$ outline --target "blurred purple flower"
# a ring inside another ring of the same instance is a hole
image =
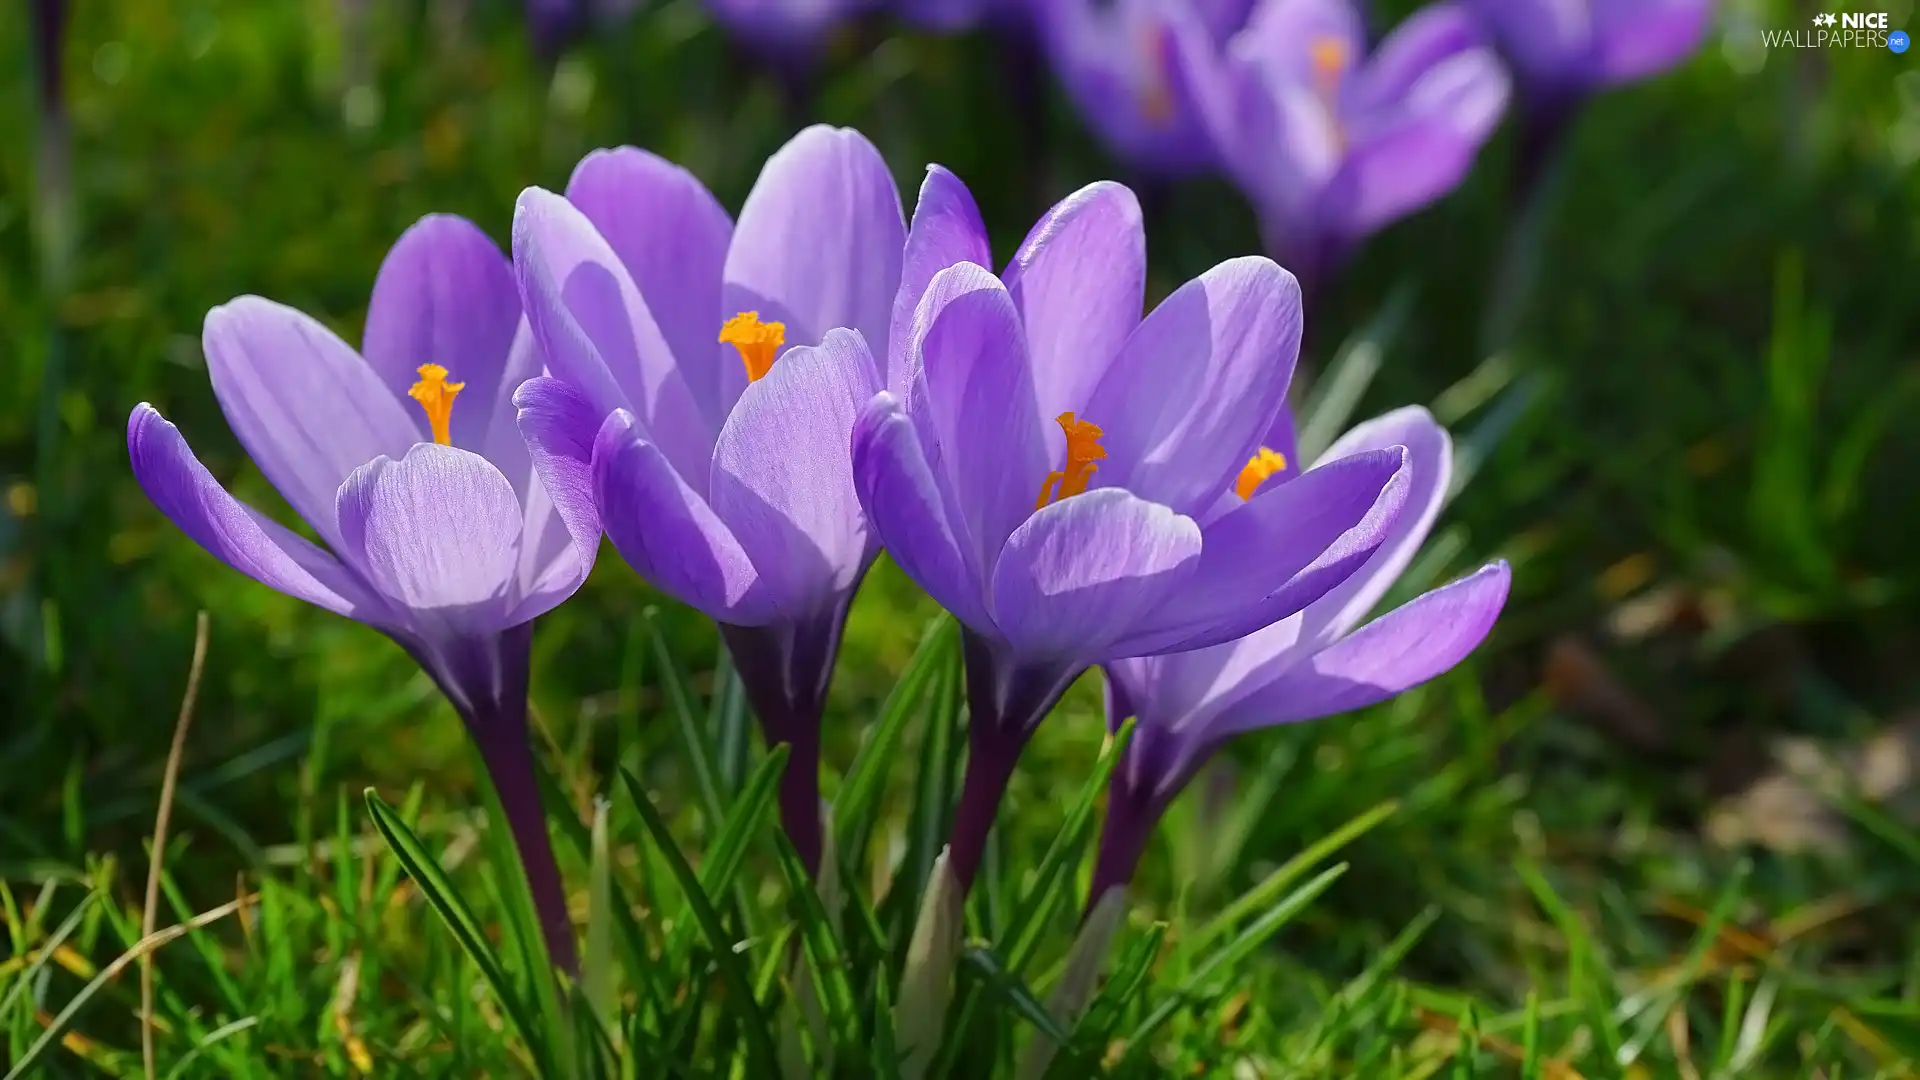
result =
[[[781,55],[796,51],[812,51],[835,26],[848,19],[873,9],[880,0],[705,0],[709,13],[735,38],[763,51]]]
[[[373,626],[394,639],[434,678],[471,731],[499,794],[542,916],[552,961],[569,970],[576,968],[574,943],[538,793],[528,739],[526,696],[532,620],[567,599],[586,577],[598,545],[598,524],[570,515],[542,484],[514,422],[513,389],[539,370],[508,261],[485,234],[464,219],[436,214],[411,227],[389,252],[373,288],[361,353],[303,312],[254,296],[242,296],[207,313],[202,339],[214,392],[233,432],[261,472],[327,547],[321,548],[232,497],[199,461],[175,426],[144,402],[129,416],[128,443],[134,474],[154,504],[191,538],[228,565],[279,591]]]
[[[1219,163],[1210,134],[1189,89],[1192,81],[1180,69],[1190,63],[1218,66],[1222,45],[1245,24],[1254,0],[1057,0],[1035,6],[1035,18],[1050,64],[1087,122],[1115,156],[1149,176],[1175,178],[1210,171]]]
[[[990,272],[987,237],[970,193],[951,173],[934,166],[923,185],[909,236],[888,351],[897,379],[863,413],[854,434],[854,476],[861,500],[893,560],[964,624],[972,753],[952,841],[953,871],[968,884],[1015,760],[1037,724],[1081,670],[1111,659],[1220,644],[1293,614],[1341,582],[1385,539],[1406,495],[1399,447],[1358,454],[1248,501],[1233,495],[1235,479],[1281,409],[1301,336],[1300,294],[1292,276],[1264,257],[1232,259],[1178,289],[1142,321],[1146,250],[1138,203],[1127,187],[1099,182],[1065,199],[1036,225],[1000,278]]]
[[[1551,101],[1573,100],[1605,87],[1658,74],[1680,64],[1698,48],[1712,21],[1713,0],[1468,0],[1474,10],[1491,29],[1531,95]]]
[[[1411,481],[1406,509],[1361,569],[1298,613],[1236,641],[1185,653],[1108,662],[1108,722],[1115,731],[1128,716],[1138,717],[1134,734],[1110,787],[1107,816],[1088,904],[1096,903],[1109,887],[1126,884],[1161,813],[1221,743],[1242,732],[1348,712],[1386,699],[1448,671],[1483,641],[1504,604],[1511,572],[1499,561],[1356,628],[1417,554],[1440,510],[1451,479],[1451,445],[1447,434],[1425,409],[1409,406],[1361,424],[1337,441],[1311,470],[1300,472],[1290,418],[1282,417],[1243,474],[1238,493],[1262,499],[1355,456],[1404,446]]]
[[[596,25],[612,25],[630,16],[640,7],[643,0],[524,0],[525,17],[536,48],[541,55],[551,59]]]
[[[868,343],[885,343],[900,271],[905,228],[895,182],[879,152],[858,132],[815,125],[803,131],[767,161],[735,224],[696,177],[657,156],[630,147],[592,153],[577,166],[564,197],[533,187],[521,195],[514,219],[514,261],[528,317],[551,377],[532,380],[519,392],[520,426],[555,500],[601,522],[620,554],[649,582],[718,622],[768,740],[792,748],[781,794],[785,826],[810,867],[819,857],[818,728],[847,607],[878,546],[854,493],[849,446],[855,417],[887,380]]]
[[[892,0],[891,5],[895,13],[908,22],[934,31],[949,32],[963,30],[985,23],[1019,21],[1027,18],[1031,10],[1044,4],[1047,0]]]
[[[1313,286],[1334,270],[1360,238],[1433,202],[1458,185],[1501,117],[1509,96],[1509,79],[1477,22],[1459,4],[1436,3],[1412,15],[1368,57],[1360,15],[1348,0],[1267,0],[1229,45],[1223,62],[1209,64],[1188,45],[1190,60],[1180,66],[1231,175],[1256,206],[1269,250]]]

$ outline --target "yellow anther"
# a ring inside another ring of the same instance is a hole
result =
[[[450,429],[451,414],[455,397],[464,387],[465,383],[451,383],[447,381],[448,371],[443,366],[429,363],[418,367],[416,371],[421,378],[409,390],[409,396],[419,402],[427,414],[435,442],[442,445],[452,445]]]
[[[1242,500],[1250,500],[1263,482],[1270,477],[1287,469],[1288,463],[1285,456],[1263,445],[1242,470],[1235,486],[1235,492]]]
[[[1049,473],[1043,482],[1036,503],[1036,510],[1065,498],[1085,492],[1099,460],[1109,456],[1098,440],[1104,435],[1103,430],[1093,423],[1077,420],[1074,412],[1064,412],[1056,418],[1066,436],[1067,449],[1064,470]]]
[[[777,322],[761,323],[757,311],[744,311],[728,320],[722,327],[718,340],[735,346],[743,361],[750,381],[757,381],[768,373],[773,365],[778,351],[784,343],[784,324]]]

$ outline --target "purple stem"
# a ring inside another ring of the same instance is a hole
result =
[[[998,809],[1026,740],[1024,731],[1009,738],[1005,732],[989,731],[975,723],[970,729],[970,751],[949,843],[949,865],[964,892],[969,891],[977,874]]]
[[[1152,798],[1150,789],[1143,789],[1129,782],[1125,762],[1112,777],[1095,867],[1083,915],[1089,913],[1110,888],[1130,883],[1161,814],[1161,806]]]

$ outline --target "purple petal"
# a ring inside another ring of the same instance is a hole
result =
[[[1594,4],[1589,0],[1474,0],[1475,11],[1498,35],[1507,52],[1531,80],[1551,85],[1577,85],[1588,80],[1594,33]],[[1633,5],[1617,0],[1607,0],[1627,9]]]
[[[658,156],[631,146],[591,152],[575,167],[565,197],[582,211],[615,253],[648,306],[690,390],[711,426],[717,430],[745,381],[743,365],[714,362],[720,325],[721,280],[734,225],[723,207],[692,173]]]
[[[542,494],[561,523],[572,553],[565,569],[575,589],[586,577],[596,560],[602,533],[598,510],[594,502],[592,462],[594,441],[602,420],[582,393],[557,379],[542,376],[525,382],[514,396],[518,426],[530,454]],[[531,576],[542,583],[541,592],[551,591],[555,586],[543,584],[550,570],[541,570],[530,576],[523,569],[522,580]],[[556,557],[548,565],[562,561]]]
[[[916,427],[931,471],[943,494],[947,520],[954,529],[971,574],[982,581],[1008,535],[1031,515],[1049,467],[1048,442],[1037,407],[1020,319],[1001,281],[983,268],[965,262],[939,272],[920,305],[910,346],[906,408]]]
[[[856,329],[867,342],[887,341],[895,294],[899,287],[906,230],[897,187],[884,159],[867,139],[855,131],[816,125],[799,133],[767,161],[743,207],[727,257],[720,320],[751,309],[764,320],[784,322],[787,347],[818,344],[829,330],[840,327]]]
[[[1598,77],[1609,82],[1623,82],[1657,74],[1676,66],[1697,50],[1712,21],[1713,5],[1707,0],[1612,0],[1594,5],[1595,53],[1593,60]]]
[[[158,509],[195,542],[228,565],[274,589],[336,613],[374,624],[392,622],[384,604],[331,555],[232,497],[196,458],[181,434],[151,406],[143,402],[132,411],[128,424],[128,447],[134,476]]]
[[[1366,52],[1366,34],[1359,10],[1351,0],[1267,0],[1259,6],[1246,28],[1234,40],[1233,49],[1244,57],[1257,58],[1278,81],[1294,85],[1312,87],[1320,77],[1315,53],[1327,44],[1338,48],[1349,63],[1357,62]]]
[[[453,443],[489,457],[511,478],[525,479],[525,450],[512,426],[511,396],[518,381],[538,371],[509,372],[509,360],[521,320],[520,300],[511,265],[492,240],[473,223],[456,215],[434,214],[421,219],[401,236],[384,260],[373,287],[363,338],[363,354],[413,421],[417,441],[432,441],[425,411],[407,397],[422,365],[437,364],[447,369],[449,381],[465,383],[450,418]]]
[[[531,187],[521,194],[514,218],[514,264],[529,322],[550,374],[578,388],[602,418],[617,409],[630,408],[645,427],[649,439],[697,491],[703,490],[714,435],[647,305],[618,257],[579,208],[560,196]]]
[[[1294,277],[1267,258],[1245,257],[1223,263],[1180,288],[1155,309],[1131,336],[1089,399],[1084,418],[1103,427],[1109,458],[1094,478],[1100,486],[1124,487],[1140,497],[1191,514],[1207,508],[1221,492],[1230,489],[1284,403],[1302,332],[1301,293]]]
[[[409,623],[423,632],[485,633],[506,628],[516,598],[513,594],[523,526],[522,508],[507,478],[482,456],[455,447],[418,442],[400,460],[380,457],[355,470],[338,489],[337,506],[344,556],[396,608],[409,614]]]
[[[1201,561],[1201,533],[1192,519],[1118,489],[1103,489],[1067,498],[1038,511],[1009,538],[992,573],[992,610],[1002,638],[1021,655],[1097,662],[1108,658],[1107,648],[1187,585]]]
[[[1058,0],[1049,4],[1040,24],[1048,60],[1080,113],[1111,151],[1142,173],[1171,179],[1205,171],[1215,163],[1214,149],[1191,101],[1183,95],[1188,82],[1179,68],[1188,61],[1183,38],[1209,50],[1216,43],[1206,24],[1183,4],[1110,3],[1093,0]]]
[[[764,624],[774,613],[764,598],[753,564],[732,533],[635,423],[631,415],[621,410],[608,417],[596,438],[592,460],[596,506],[607,535],[626,560],[648,582],[715,619],[742,625]]]
[[[1079,190],[1055,206],[1036,224],[1007,267],[1004,278],[1024,327],[1041,417],[1080,410],[1121,347],[1140,322],[1144,299],[1146,256],[1141,211],[1133,192],[1113,182],[1099,182]]]
[[[935,274],[947,267],[965,261],[984,267],[992,266],[990,245],[978,208],[965,184],[942,166],[929,165],[905,244],[901,283],[893,305],[887,356],[883,359],[890,391],[904,391],[908,355],[916,311]]]
[[[1410,96],[1434,68],[1456,55],[1489,45],[1480,21],[1457,3],[1433,3],[1408,16],[1383,40],[1347,85],[1344,104],[1348,111],[1364,113],[1377,108],[1393,108]]]
[[[1143,655],[1200,648],[1238,638],[1301,610],[1356,572],[1384,541],[1405,504],[1408,487],[1403,450],[1396,448],[1350,456],[1307,472],[1291,482],[1267,488],[1242,507],[1210,523],[1205,530],[1203,555],[1196,573],[1153,624],[1131,635],[1118,655]]]
[[[347,475],[374,457],[403,455],[418,437],[414,419],[367,362],[324,326],[295,309],[253,296],[244,296],[208,312],[203,332],[203,345],[215,394],[236,436],[254,462],[290,505],[336,550],[340,535],[335,523],[335,493]]]
[[[907,416],[904,404],[892,393],[880,393],[861,414],[853,433],[854,484],[876,535],[896,564],[937,602],[968,626],[982,633],[996,633],[993,620],[984,607],[985,583],[982,571],[969,565],[948,519],[940,487],[928,465],[916,429]]]
[[[1445,673],[1476,649],[1489,633],[1504,604],[1510,584],[1510,570],[1505,562],[1494,563],[1466,578],[1420,596],[1292,666],[1238,701],[1208,727],[1212,738],[1273,725],[1315,719],[1375,704]]]
[[[874,360],[856,332],[836,328],[820,345],[790,349],[765,377],[750,385],[737,403],[717,442],[710,485],[712,509],[751,559],[770,600],[784,618],[796,621],[834,609],[855,586],[877,549],[853,485],[852,434],[856,420],[877,391]]]

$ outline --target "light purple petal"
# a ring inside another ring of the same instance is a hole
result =
[[[1499,561],[1463,579],[1420,596],[1292,666],[1237,702],[1208,726],[1209,736],[1218,737],[1272,725],[1315,719],[1375,704],[1447,672],[1478,647],[1492,628],[1504,604],[1510,584],[1510,569]]]
[[[449,381],[465,384],[453,408],[450,427],[454,444],[493,458],[495,422],[506,425],[501,447],[519,459],[495,462],[507,475],[524,480],[525,452],[511,426],[511,397],[516,385],[507,366],[521,318],[520,299],[510,262],[486,234],[464,217],[436,213],[420,220],[402,235],[383,261],[372,291],[363,338],[363,354],[411,418],[419,441],[432,441],[425,411],[407,396],[422,365],[437,364],[447,369]]]
[[[1455,188],[1470,170],[1477,153],[1503,116],[1510,92],[1510,79],[1490,47],[1481,47],[1454,54],[1434,66],[1418,79],[1386,126],[1354,136],[1355,142],[1323,199],[1322,212],[1349,238],[1366,234],[1428,205]]]
[[[1302,333],[1301,293],[1294,277],[1267,258],[1245,257],[1225,262],[1181,287],[1156,308],[1130,337],[1091,396],[1082,418],[1103,427],[1109,458],[1094,477],[1096,485],[1123,487],[1140,497],[1193,515],[1207,508],[1222,491],[1229,490],[1284,404]]]
[[[784,323],[786,347],[819,344],[828,330],[841,327],[857,330],[867,342],[886,342],[901,270],[906,230],[897,187],[884,159],[866,138],[853,130],[817,125],[804,130],[768,159],[742,210],[727,257],[720,320],[751,309],[764,321]]]
[[[1152,623],[1131,635],[1119,655],[1142,655],[1199,648],[1239,638],[1301,610],[1356,572],[1387,537],[1405,504],[1408,486],[1402,449],[1356,454],[1306,472],[1296,480],[1263,490],[1244,505],[1207,525],[1201,562],[1191,580]]]
[[[1531,80],[1550,85],[1581,85],[1589,78],[1595,28],[1592,0],[1474,0],[1475,11],[1498,35],[1507,52]],[[1620,0],[1606,0],[1624,7],[1633,6]]]
[[[134,409],[128,422],[128,448],[135,478],[159,510],[199,545],[230,566],[272,588],[341,615],[376,624],[392,621],[385,605],[332,556],[231,496],[197,459],[177,428],[144,402]]]
[[[984,605],[986,586],[981,572],[969,566],[947,517],[941,489],[928,465],[918,435],[900,400],[891,393],[880,393],[863,411],[853,433],[854,484],[876,534],[894,561],[937,602],[974,630],[989,634],[998,632]]]
[[[773,609],[766,603],[752,563],[731,532],[623,410],[608,417],[596,438],[593,456],[595,502],[608,537],[633,568],[651,584],[716,619],[741,625],[760,625],[773,616]]]
[[[699,180],[687,170],[649,152],[629,146],[591,152],[577,164],[566,189],[566,198],[581,210],[619,258],[652,313],[686,383],[712,428],[717,431],[746,380],[742,364],[715,362],[721,319],[721,280],[734,225],[726,211]]]
[[[834,329],[820,345],[792,349],[741,396],[717,441],[710,487],[712,508],[753,562],[770,602],[786,618],[797,621],[832,609],[854,588],[877,549],[853,485],[852,434],[856,420],[878,390],[873,360],[864,342],[852,330]]]
[[[982,580],[1009,534],[1032,514],[1041,486],[1051,468],[1043,425],[1052,423],[1039,414],[1019,316],[1002,282],[983,268],[962,262],[937,274],[920,306],[910,347],[906,409],[914,424],[971,577]]]
[[[380,457],[355,470],[338,489],[337,508],[345,559],[421,632],[487,633],[505,628],[517,597],[513,596],[522,530],[522,508],[506,476],[480,455],[449,446],[418,442],[400,460]]]
[[[647,305],[618,257],[581,211],[568,200],[536,187],[522,192],[514,218],[514,264],[529,322],[550,374],[576,387],[603,417],[620,408],[630,408],[645,428],[647,440],[658,448],[696,491],[703,491],[715,430],[709,425]]]
[[[915,317],[920,301],[937,272],[962,261],[986,267],[993,265],[986,229],[971,194],[962,181],[940,165],[929,165],[905,244],[901,283],[893,304],[888,351],[884,361],[888,389],[898,393],[904,391],[908,356]]]
[[[1004,278],[1025,331],[1041,417],[1050,419],[1064,411],[1080,411],[1104,372],[1141,319],[1146,273],[1145,239],[1139,203],[1130,189],[1112,182],[1099,182],[1079,190],[1055,206],[1036,224],[1007,267]]]
[[[602,533],[598,510],[594,501],[592,461],[593,445],[603,420],[581,392],[557,379],[542,376],[525,382],[515,395],[518,426],[530,454],[542,494],[561,523],[571,551],[566,568],[575,588],[585,579],[597,557]],[[524,558],[522,578],[543,582],[552,569],[540,569],[529,575]],[[563,561],[556,555],[545,567]]]
[[[1657,74],[1676,66],[1698,49],[1712,21],[1713,6],[1710,0],[1607,0],[1594,5],[1596,44],[1594,63],[1598,77],[1608,82],[1624,82]]]
[[[1366,52],[1366,35],[1360,12],[1352,0],[1267,0],[1260,4],[1245,29],[1234,40],[1231,47],[1242,56],[1259,60],[1278,80],[1311,88],[1319,77],[1315,52],[1326,46],[1338,48],[1350,64],[1357,64]]]
[[[203,344],[213,388],[231,427],[252,460],[290,505],[336,550],[340,535],[335,523],[335,492],[350,473],[374,457],[403,455],[419,436],[414,420],[369,364],[323,325],[295,309],[253,296],[243,296],[210,311],[204,321]]]
[[[1185,587],[1201,562],[1201,532],[1192,519],[1118,489],[1104,489],[1066,498],[1034,513],[1009,539],[992,573],[992,611],[1002,637],[1014,651],[1027,656],[1095,662],[1108,658],[1107,648]]]
[[[1433,69],[1455,55],[1489,45],[1480,21],[1459,4],[1443,2],[1430,4],[1410,15],[1386,36],[1347,85],[1343,104],[1348,112],[1365,113],[1375,109],[1392,108],[1411,95]]]

